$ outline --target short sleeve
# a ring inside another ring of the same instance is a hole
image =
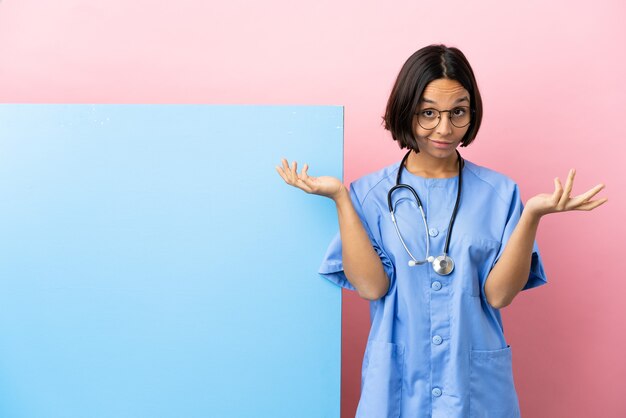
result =
[[[395,270],[393,264],[380,245],[380,228],[378,222],[379,217],[372,213],[365,213],[355,191],[354,183],[350,185],[350,195],[353,206],[361,221],[374,249],[380,258],[384,269],[390,281],[389,290],[391,288],[395,279]],[[330,243],[319,269],[318,273],[335,284],[350,290],[356,290],[353,285],[349,282],[343,270],[342,255],[342,243],[340,234],[338,231]]]
[[[494,262],[492,268],[500,258],[505,248],[508,241],[519,221],[523,210],[523,205],[519,191],[519,187],[515,185],[511,200],[506,223],[501,241],[501,245]],[[531,264],[528,281],[522,290],[533,288],[547,283],[547,279],[545,273],[543,264],[536,240],[534,241]]]

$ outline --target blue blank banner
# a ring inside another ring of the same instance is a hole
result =
[[[275,171],[282,157],[311,165],[310,174],[342,177],[343,108],[320,106],[99,105],[0,105],[0,418],[76,418],[339,417],[341,291],[315,273],[337,227],[336,212],[331,200],[288,187]]]

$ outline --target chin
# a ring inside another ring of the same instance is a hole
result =
[[[439,151],[441,150],[436,150],[440,152],[435,152],[431,153],[432,156],[441,159],[448,159],[456,154],[456,153],[454,149],[453,150],[444,152]]]
[[[437,148],[433,147],[432,146],[428,148],[428,153],[434,156],[441,158],[449,157],[451,155],[455,155],[457,146],[453,145],[446,149]]]

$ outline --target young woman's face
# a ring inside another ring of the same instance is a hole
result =
[[[470,96],[468,92],[458,81],[443,78],[434,80],[427,85],[424,91],[417,111],[413,118],[413,130],[420,152],[436,158],[447,158],[454,154],[457,147],[469,128],[469,122],[466,126],[460,127],[471,114],[470,109]],[[436,115],[437,111],[449,111],[440,113],[438,119]],[[437,126],[431,129],[427,129],[436,124]],[[450,121],[452,116],[454,124]]]

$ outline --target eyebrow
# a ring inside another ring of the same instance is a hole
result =
[[[457,104],[463,101],[465,101],[469,102],[469,98],[466,96],[456,100],[454,104]],[[435,104],[437,103],[433,100],[426,98],[422,98],[421,102],[425,102]]]

